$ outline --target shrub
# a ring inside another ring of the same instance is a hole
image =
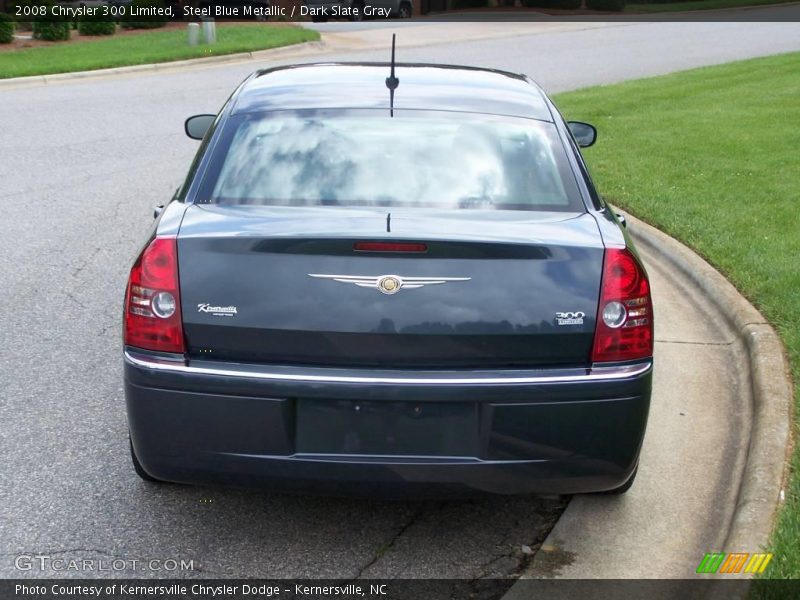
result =
[[[586,6],[588,9],[602,11],[624,11],[626,4],[626,0],[586,0]]]
[[[157,28],[165,26],[167,22],[167,16],[137,17],[126,16],[119,20],[122,27],[130,29],[140,29]],[[129,16],[133,9],[150,8],[164,8],[166,4],[161,0],[133,0],[125,13]]]
[[[116,24],[100,14],[100,10],[93,16],[83,16],[78,22],[78,30],[81,35],[92,36],[113,35],[116,30]]]
[[[61,41],[70,39],[71,27],[71,23],[67,19],[52,16],[52,3],[41,3],[49,8],[47,16],[38,16],[33,19],[33,38],[48,41]]]
[[[8,12],[16,22],[16,31],[32,31],[32,22],[31,17],[27,17],[21,16],[17,17],[18,7],[29,7],[33,5],[33,0],[15,0],[9,4],[10,8]]]
[[[15,26],[14,21],[11,16],[0,12],[0,43],[6,44],[12,42],[14,38],[14,34]]]
[[[71,24],[67,21],[55,20],[35,20],[33,23],[33,35],[34,39],[49,41],[61,41],[70,39]]]
[[[455,10],[474,8],[478,8],[487,7],[489,4],[489,0],[453,0],[452,7]]]
[[[521,0],[523,6],[528,7],[559,9],[577,9],[581,8],[582,0]]]

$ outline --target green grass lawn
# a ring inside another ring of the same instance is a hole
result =
[[[795,412],[800,415],[800,227],[800,53],[791,53],[558,95],[557,102],[567,118],[590,121],[599,128],[598,145],[584,152],[597,183],[608,199],[689,245],[727,276],[775,326],[788,349],[795,385]],[[765,576],[800,578],[800,443],[795,449],[792,465],[794,475],[772,539],[773,560]],[[726,551],[755,552],[759,548],[731,548]]]
[[[283,26],[236,24],[217,25],[217,43],[212,46],[206,45],[191,47],[187,45],[187,32],[185,27],[155,30],[133,35],[116,35],[94,39],[84,42],[55,42],[47,46],[0,52],[0,79],[15,77],[81,71],[211,56],[268,49],[319,39],[319,33],[302,28]]]
[[[628,3],[625,9],[626,12],[641,13],[654,13],[684,11],[707,10],[744,7],[753,6],[760,6],[783,3],[793,3],[799,0],[693,0],[693,1],[670,3]]]

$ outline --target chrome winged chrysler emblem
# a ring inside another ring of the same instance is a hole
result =
[[[319,274],[307,274],[311,277],[331,280],[344,283],[349,283],[360,287],[371,288],[388,295],[396,294],[402,289],[416,289],[428,285],[435,285],[458,281],[470,281],[471,277],[403,277],[396,275],[361,276]]]

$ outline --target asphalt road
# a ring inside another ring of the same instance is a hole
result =
[[[147,485],[135,477],[129,462],[121,381],[120,326],[122,296],[129,266],[151,223],[151,206],[168,199],[181,180],[197,145],[183,136],[182,123],[186,115],[216,110],[237,82],[258,65],[249,63],[1,90],[0,195],[0,461],[0,577],[87,576],[88,572],[15,569],[15,558],[28,553],[68,559],[128,560],[120,575],[154,576],[371,577],[392,576],[479,578],[492,574],[514,574],[529,559],[522,546],[538,547],[566,499],[503,499],[463,502],[408,503],[298,497],[258,492]],[[526,72],[554,91],[659,73],[740,58],[800,49],[798,24],[632,24],[625,24],[549,33],[541,30],[511,39],[444,43],[450,36],[443,26],[440,45],[403,49],[401,35],[399,59],[484,65]],[[193,571],[133,570],[130,560],[194,560]],[[389,53],[372,50],[328,59],[385,59]]]

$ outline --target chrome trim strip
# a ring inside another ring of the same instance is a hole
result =
[[[258,379],[262,380],[316,383],[351,384],[431,385],[494,385],[560,383],[586,383],[599,381],[622,380],[636,377],[645,373],[651,369],[652,365],[650,361],[638,364],[595,368],[590,370],[580,369],[572,369],[561,375],[519,376],[497,377],[495,372],[489,377],[442,377],[430,371],[430,377],[410,376],[353,376],[328,374],[318,375],[306,373],[299,374],[288,372],[289,368],[284,367],[283,372],[274,369],[269,371],[198,366],[187,365],[182,362],[155,359],[149,357],[135,356],[126,349],[124,355],[125,360],[135,366],[160,371],[198,375],[223,376]],[[317,367],[316,371],[325,371]]]

